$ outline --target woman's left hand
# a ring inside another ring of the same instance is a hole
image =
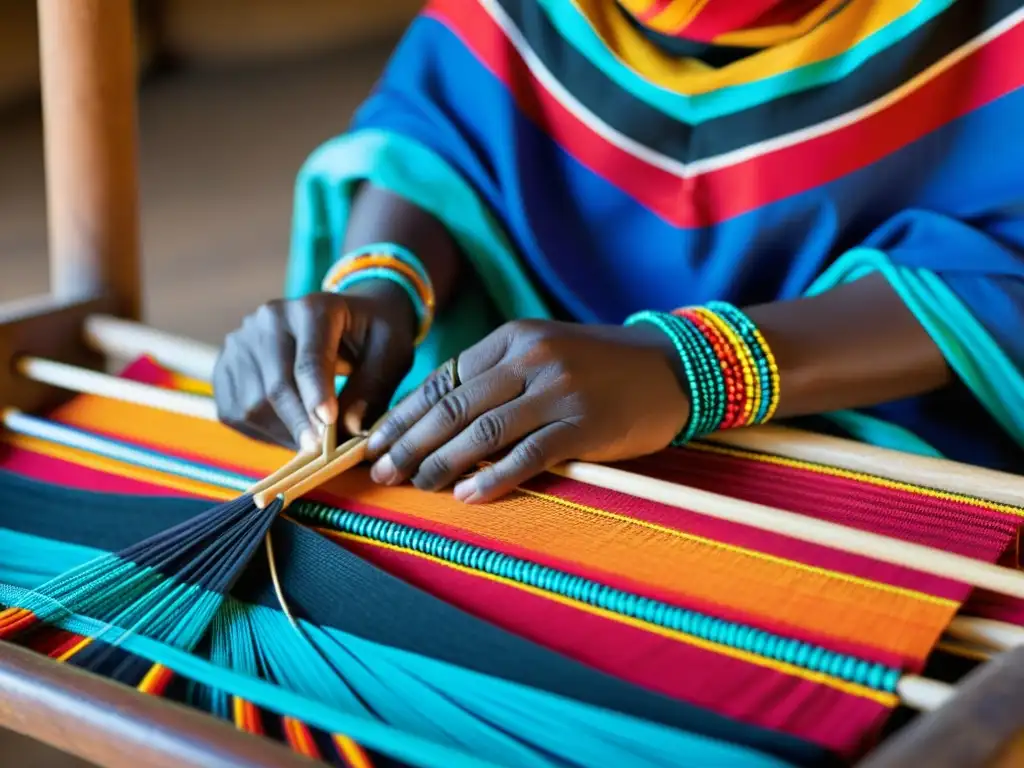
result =
[[[420,489],[436,490],[448,485],[496,454],[510,449],[505,456],[455,486],[455,497],[470,504],[493,500],[554,465],[568,460],[613,461],[649,454],[666,447],[685,425],[690,407],[679,378],[678,357],[669,339],[658,329],[642,323],[632,327],[590,326],[544,321],[521,321],[505,325],[434,373],[421,387],[404,399],[374,431],[368,444],[370,456],[377,459],[370,474],[377,483],[394,485],[410,479]]]

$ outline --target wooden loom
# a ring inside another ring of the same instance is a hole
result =
[[[89,391],[104,380],[84,372],[101,370],[107,360],[125,360],[145,353],[182,373],[208,379],[216,351],[138,325],[140,302],[133,21],[130,0],[39,0],[49,217],[51,294],[0,307],[0,405],[36,413],[58,404],[69,390]],[[310,763],[278,744],[237,731],[231,725],[4,643],[0,643],[0,725],[104,766],[298,766]],[[904,729],[861,763],[869,767],[913,765],[1004,766],[1024,764],[1024,648],[1004,652],[960,683],[953,698]],[[844,441],[772,427],[741,431],[718,438],[732,445],[1024,506],[1024,479],[938,460],[905,456]],[[900,558],[908,551],[902,542],[879,542],[831,524],[807,527],[807,517],[774,518],[762,508],[763,522],[781,532],[857,551],[859,546],[890,548],[890,558]],[[209,415],[209,404],[199,397],[168,394],[175,407]],[[757,511],[737,504],[719,513],[746,515],[744,521],[757,527]],[[571,465],[561,471],[586,482],[594,467]],[[110,394],[131,400],[140,394],[126,383]],[[664,502],[673,489],[651,487],[638,495],[653,494]],[[877,548],[862,552],[877,557]]]

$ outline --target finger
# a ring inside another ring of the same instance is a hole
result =
[[[468,504],[482,503],[494,500],[512,491],[529,480],[578,453],[580,436],[578,427],[566,421],[560,421],[549,424],[521,441],[507,456],[457,485],[454,490],[455,497]]]
[[[304,450],[315,450],[317,445],[317,434],[299,395],[293,373],[295,354],[295,341],[279,326],[264,326],[259,351],[248,348],[248,353],[253,357],[255,366],[259,370],[267,400],[295,443]]]
[[[523,379],[513,373],[510,366],[502,365],[491,369],[456,388],[440,399],[390,447],[387,453],[378,460],[371,471],[371,477],[378,483],[392,485],[400,483],[417,473],[421,462],[428,456],[463,432],[473,421],[519,397],[526,388]],[[437,473],[448,476],[447,468],[441,467]]]
[[[536,399],[526,396],[513,399],[499,407],[481,414],[471,424],[452,439],[439,447],[422,461],[412,481],[415,486],[423,490],[437,490],[450,484],[482,462],[548,423],[544,410]]]
[[[420,386],[401,401],[375,429],[368,442],[368,454],[371,458],[378,457],[386,451],[441,400],[453,390],[455,383],[447,366],[444,366],[430,375]],[[503,358],[509,347],[509,333],[500,328],[458,356],[455,365],[457,378],[462,382],[468,382],[497,365]]]
[[[227,337],[223,351],[216,364],[213,375],[214,395],[220,421],[235,430],[255,440],[293,447],[293,439],[266,399],[261,376],[243,338],[235,333]]]
[[[396,345],[387,326],[375,322],[370,326],[360,359],[348,379],[338,404],[345,428],[353,435],[362,432],[364,425],[377,418],[386,410],[397,387],[408,371],[412,363],[412,350],[405,345]]]
[[[342,303],[329,312],[309,302],[297,301],[285,305],[286,319],[295,341],[295,353],[293,375],[301,402],[310,421],[317,420],[323,424],[335,424],[338,415],[334,384],[334,380],[339,364],[339,349],[342,336],[351,319],[346,304]]]

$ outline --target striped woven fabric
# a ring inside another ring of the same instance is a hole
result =
[[[921,671],[944,628],[971,594],[965,585],[547,475],[482,512],[453,502],[450,495],[376,486],[357,468],[289,510],[288,515],[322,537],[281,520],[272,529],[289,599],[312,624],[569,698],[623,715],[723,740],[797,764],[822,764],[832,758],[850,759],[872,743],[898,701],[894,687],[901,673]],[[177,457],[192,476],[156,468],[148,459],[119,460],[71,446],[68,440],[5,434],[0,540],[6,590],[30,589],[84,560],[88,553],[120,551],[208,507],[189,499],[230,500],[249,482],[285,463],[287,452],[251,441],[215,424],[91,396],[80,396],[39,423],[135,447],[142,456]],[[633,471],[937,547],[991,562],[1014,555],[1022,510],[799,462],[699,444],[628,464]],[[294,712],[283,720],[238,695],[233,709],[225,699],[208,710],[327,758],[342,755],[326,728],[307,727]],[[233,638],[248,624],[236,606],[254,604],[280,618],[263,559],[255,558],[215,618]],[[67,654],[88,632],[53,631],[28,643],[57,657]],[[171,694],[187,687],[180,676],[146,664],[139,688]],[[143,360],[129,370],[130,377],[167,388],[195,387]],[[359,760],[380,761],[385,754],[412,764],[437,765],[425,751],[414,760],[373,739]],[[1020,605],[977,597],[972,601],[981,615],[1019,616]],[[32,556],[16,554],[21,543],[51,547],[53,563]],[[377,701],[374,714],[394,726],[389,707]],[[7,625],[25,619],[12,610]]]

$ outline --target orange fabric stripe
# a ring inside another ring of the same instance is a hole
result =
[[[390,488],[374,485],[362,469],[348,473],[331,484],[329,493],[412,517],[458,528],[498,542],[511,542],[532,551],[607,573],[619,575],[679,596],[727,606],[755,619],[772,619],[825,636],[850,640],[921,660],[928,654],[937,636],[955,613],[957,604],[922,594],[896,590],[817,569],[797,568],[794,563],[736,547],[728,547],[679,532],[616,516],[602,516],[536,496],[517,494],[488,506],[486,512],[458,503],[449,493],[426,494],[409,487]],[[870,638],[862,636],[865,625],[873,628]]]
[[[306,725],[297,719],[287,716],[282,716],[283,729],[290,748],[299,754],[319,760],[321,756],[313,737]]]
[[[350,738],[340,734],[334,734],[332,737],[335,745],[339,753],[347,762],[351,768],[373,768],[373,764],[369,757],[363,748]]]
[[[161,696],[173,677],[173,672],[169,669],[159,664],[154,664],[137,687],[138,691],[157,696]]]
[[[85,637],[71,648],[57,657],[56,660],[60,662],[65,662],[77,653],[92,643],[93,639],[88,637]]]

